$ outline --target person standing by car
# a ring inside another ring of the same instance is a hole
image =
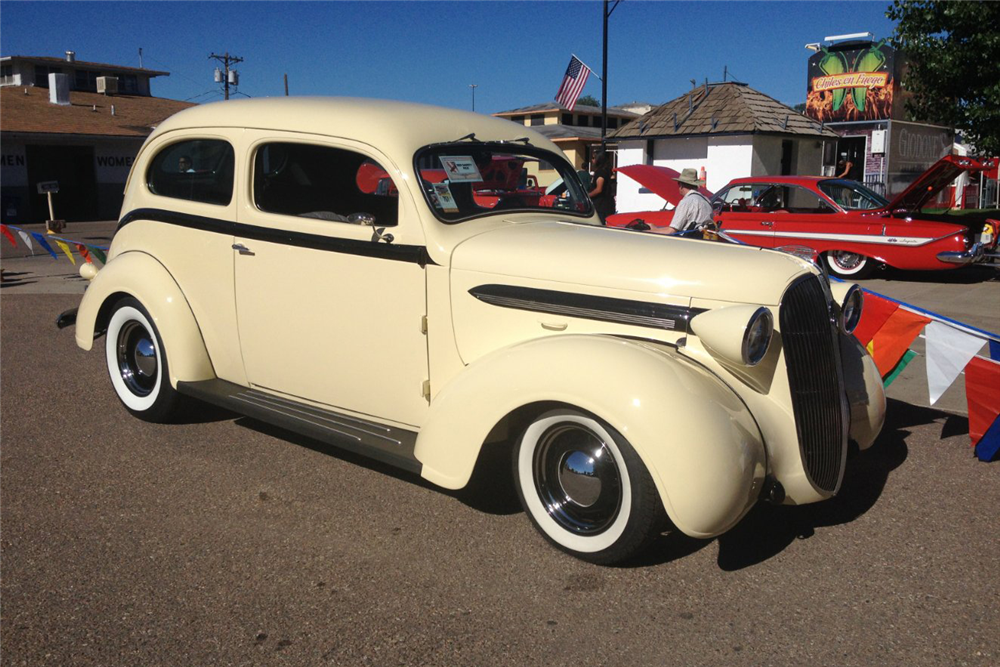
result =
[[[606,224],[606,218],[615,213],[615,196],[616,182],[612,177],[611,156],[610,152],[604,151],[598,155],[594,164],[593,187],[588,193],[603,224]]]
[[[698,189],[705,182],[698,179],[697,173],[694,168],[684,168],[679,177],[672,179],[678,183],[678,188],[682,197],[674,212],[669,228],[662,233],[675,234],[696,229],[704,225],[712,223],[713,217],[713,209],[707,197],[700,193]]]

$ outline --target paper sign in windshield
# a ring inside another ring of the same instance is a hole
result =
[[[446,212],[458,212],[459,209],[450,191],[448,183],[436,183],[432,184],[434,201],[437,207]]]
[[[439,158],[446,173],[448,180],[452,182],[481,182],[483,179],[473,158],[469,156],[440,156]]]

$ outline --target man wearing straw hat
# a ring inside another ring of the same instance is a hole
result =
[[[673,234],[696,229],[703,225],[713,222],[713,209],[708,199],[698,191],[699,186],[704,185],[704,181],[699,180],[696,170],[692,168],[684,168],[679,177],[672,179],[677,182],[682,199],[675,209],[669,229],[663,233]]]

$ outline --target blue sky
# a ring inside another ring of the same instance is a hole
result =
[[[344,95],[407,100],[469,109],[475,83],[476,111],[490,113],[553,100],[572,52],[601,74],[601,2],[469,2],[26,2],[3,0],[0,4],[0,54],[5,55],[62,56],[65,50],[76,50],[78,60],[139,66],[139,47],[143,48],[143,66],[172,73],[153,80],[154,96],[209,102],[222,98],[211,77],[216,63],[207,59],[210,52],[239,54],[240,93],[253,97],[283,95],[283,75],[287,72],[292,95]],[[791,106],[805,100],[807,50],[803,46],[829,35],[870,31],[879,38],[892,35],[893,23],[883,16],[890,2],[660,2],[624,0],[609,21],[608,105],[637,100],[661,104],[689,90],[690,79],[719,81],[726,65],[734,77]],[[584,92],[600,100],[601,82],[592,76]]]

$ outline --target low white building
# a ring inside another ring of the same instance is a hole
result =
[[[652,110],[609,135],[618,144],[617,167],[645,164],[667,167],[679,171],[688,168],[706,171],[706,188],[715,192],[734,178],[761,175],[821,175],[825,166],[834,163],[837,135],[817,122],[742,83],[729,82],[705,85]],[[622,213],[662,208],[663,200],[628,177],[619,176],[617,192],[617,210]]]

